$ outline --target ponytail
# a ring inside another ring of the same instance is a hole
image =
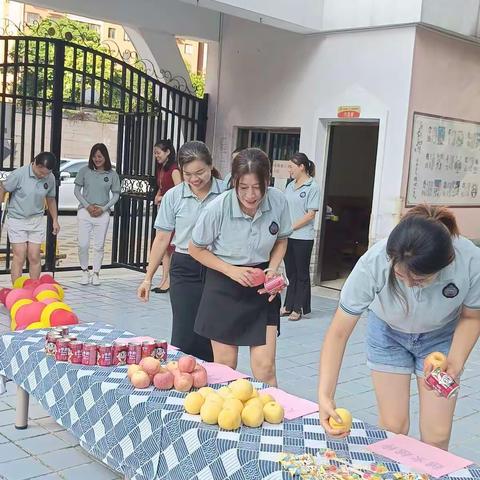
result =
[[[452,211],[445,207],[429,205],[427,204],[421,204],[412,208],[403,216],[402,220],[415,216],[420,217],[443,224],[448,230],[451,236],[459,236],[459,231],[458,226],[454,215]]]
[[[298,152],[294,154],[290,160],[298,166],[299,166],[303,165],[306,173],[311,177],[315,177],[315,165],[304,153]]]

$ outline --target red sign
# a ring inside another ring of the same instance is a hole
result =
[[[361,110],[360,106],[339,106],[337,110],[337,117],[340,118],[356,118],[360,117]]]

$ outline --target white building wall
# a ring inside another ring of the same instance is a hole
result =
[[[216,128],[212,135],[215,161],[223,172],[229,169],[230,153],[235,146],[236,127],[247,126],[270,127],[301,127],[301,149],[317,164],[317,179],[323,188],[325,168],[325,154],[327,143],[326,125],[329,119],[335,119],[339,105],[361,105],[363,119],[379,119],[379,143],[370,236],[371,242],[385,237],[396,223],[400,212],[400,198],[415,31],[412,27],[310,36],[306,37],[226,16],[223,22],[220,58],[220,76],[217,111]]]

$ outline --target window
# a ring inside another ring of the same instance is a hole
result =
[[[110,28],[112,27],[108,28],[108,38],[113,39],[115,39],[115,28]]]
[[[185,54],[192,55],[194,51],[193,45],[191,44],[185,43],[184,48],[184,52]]]
[[[124,41],[125,41],[129,42],[130,40],[126,32],[124,30]]]
[[[99,34],[100,32],[100,25],[96,24],[88,24],[88,28],[93,31]]]
[[[26,14],[26,23],[30,25],[36,22],[39,22],[40,20],[40,15],[36,13],[30,12]]]

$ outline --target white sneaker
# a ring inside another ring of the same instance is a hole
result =
[[[96,286],[100,285],[99,274],[100,273],[93,273],[92,278],[92,285]]]
[[[89,272],[88,270],[83,270],[82,273],[81,279],[80,281],[81,285],[88,285],[90,281],[90,277]]]

